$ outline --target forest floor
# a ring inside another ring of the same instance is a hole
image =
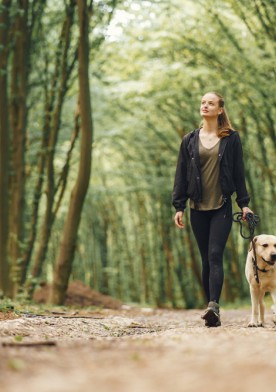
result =
[[[123,305],[118,308],[115,301],[116,309],[77,309],[70,308],[48,309],[38,312],[0,312],[0,391],[11,392],[66,392],[92,391],[103,392],[193,392],[197,391],[242,392],[265,392],[275,390],[276,358],[276,328],[271,320],[270,309],[267,309],[265,328],[248,328],[247,324],[250,317],[250,309],[230,310],[221,308],[222,327],[206,329],[200,317],[203,310],[172,310],[141,308]]]

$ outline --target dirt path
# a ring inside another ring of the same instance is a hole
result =
[[[200,318],[201,310],[175,311],[140,309],[115,310],[103,310],[99,312],[80,314],[58,315],[50,314],[43,317],[30,317],[26,316],[13,320],[0,321],[0,352],[1,392],[51,392],[77,392],[81,391],[114,392],[186,392],[202,391],[237,392],[274,391],[276,379],[276,330],[267,311],[267,328],[246,328],[250,311],[222,311],[222,328],[205,328]],[[19,346],[11,347],[2,345],[13,343],[22,344],[49,341],[57,344],[53,346],[27,347]]]

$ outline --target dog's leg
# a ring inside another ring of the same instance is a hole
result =
[[[259,295],[259,314],[258,323],[258,327],[264,327],[264,316],[265,312],[264,295],[266,293],[260,292]]]
[[[274,304],[272,306],[273,316],[272,321],[273,319],[274,324],[276,324],[276,290],[272,292],[271,291],[271,296],[273,300]]]
[[[257,327],[258,325],[259,304],[259,288],[257,287],[258,288],[252,287],[250,284],[250,291],[252,308],[252,312],[251,319],[248,325],[248,327]]]

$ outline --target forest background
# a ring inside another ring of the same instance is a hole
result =
[[[0,7],[0,118],[0,289],[3,295],[15,298],[22,294],[31,297],[36,287],[45,282],[52,283],[51,302],[62,305],[69,280],[80,280],[94,289],[127,302],[155,305],[192,308],[204,304],[200,273],[200,258],[189,224],[187,210],[184,218],[186,229],[180,232],[174,225],[171,197],[176,162],[181,138],[200,124],[199,105],[201,96],[208,91],[217,91],[224,95],[233,127],[240,132],[243,145],[247,184],[251,197],[251,208],[262,218],[256,232],[275,234],[276,221],[275,210],[276,195],[275,66],[276,5],[274,0],[193,1],[189,0],[89,0],[2,0]],[[234,224],[225,251],[225,281],[222,300],[231,301],[247,297],[249,292],[244,275],[244,267],[248,243],[240,237],[239,227]],[[239,211],[233,195],[234,210]]]

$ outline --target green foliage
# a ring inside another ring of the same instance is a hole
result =
[[[14,303],[8,298],[1,298],[0,303],[0,312],[4,313],[9,312],[14,310]]]

